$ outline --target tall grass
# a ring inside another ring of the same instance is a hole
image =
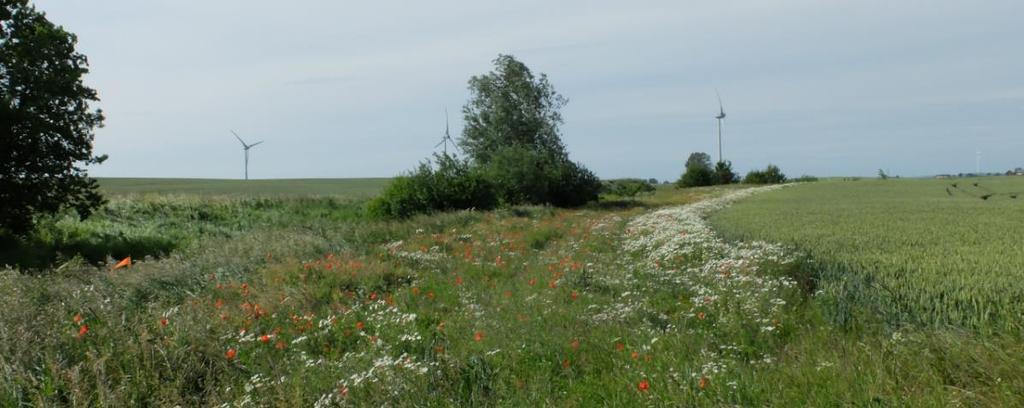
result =
[[[169,197],[117,202],[97,222],[136,224],[189,239],[164,255],[115,272],[80,261],[30,274],[5,269],[0,277],[0,406],[147,406],[552,406],[889,406],[1012,405],[1023,401],[1022,346],[1006,339],[978,339],[970,332],[865,327],[836,331],[807,284],[804,268],[778,246],[733,243],[719,239],[701,218],[716,208],[676,207],[726,193],[735,188],[661,191],[641,204],[598,206],[578,210],[526,207],[484,212],[455,212],[394,222],[362,220],[360,203],[324,199],[278,198],[269,199]]]

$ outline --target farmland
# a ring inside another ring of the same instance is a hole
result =
[[[650,406],[1013,405],[1023,400],[1022,345],[1014,338],[981,337],[970,331],[911,326],[892,327],[866,319],[849,327],[832,318],[829,294],[811,289],[815,276],[801,254],[770,242],[723,240],[704,218],[716,214],[727,217],[748,212],[762,203],[832,183],[788,187],[665,189],[642,199],[574,209],[515,207],[486,212],[461,211],[386,222],[365,219],[361,199],[298,194],[263,197],[227,194],[184,195],[166,188],[161,194],[115,196],[104,210],[83,224],[62,218],[48,227],[53,235],[77,236],[97,251],[143,259],[130,268],[110,270],[110,260],[64,257],[37,271],[0,273],[0,405],[141,405],[490,406]],[[145,242],[163,243],[145,256],[137,253]],[[124,246],[104,248],[108,239]]]
[[[389,179],[383,178],[343,179],[295,179],[249,180],[187,179],[99,178],[100,189],[107,195],[119,196],[135,194],[140,195],[152,194],[161,195],[171,194],[217,196],[231,195],[262,196],[342,196],[352,198],[364,198],[378,194]]]
[[[771,194],[762,195],[740,203],[714,217],[713,222],[726,236],[736,239],[756,239],[789,244],[815,259],[824,276],[822,290],[837,291],[836,295],[859,303],[862,309],[884,315],[889,323],[951,325],[986,331],[1019,332],[1024,304],[1024,247],[1019,239],[1024,236],[1024,199],[1014,199],[1009,194],[1024,191],[1024,178],[994,177],[962,180],[898,180],[836,181],[799,185]],[[996,193],[986,201],[977,197]]]

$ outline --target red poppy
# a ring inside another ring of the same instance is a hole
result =
[[[640,354],[637,352],[635,351],[631,353],[631,358],[635,360],[638,359]]]
[[[710,385],[710,379],[705,376],[702,376],[699,381],[698,384],[699,389],[703,390],[708,386]]]
[[[617,342],[615,345],[615,349],[618,351],[623,351],[625,346],[623,343]]]
[[[571,294],[571,299],[573,300],[577,300],[578,298],[578,293],[575,291],[574,290]]]
[[[463,281],[463,280],[460,276],[456,276],[455,283],[457,285],[462,285]]]
[[[698,312],[696,316],[699,320],[704,320],[706,316],[704,312]]]
[[[85,336],[88,333],[89,329],[87,325],[84,324],[80,326],[78,333],[78,337],[81,338]]]
[[[279,340],[275,345],[275,348],[282,350],[286,348],[287,346],[285,342]]]
[[[166,317],[162,317],[159,321],[160,325],[163,326],[167,326],[168,324],[169,323],[167,318]]]
[[[478,331],[474,333],[474,340],[478,342],[482,341],[484,337],[484,335],[482,331]]]
[[[638,390],[642,392],[647,392],[650,386],[648,380],[645,379],[640,381],[637,385]]]
[[[269,342],[271,338],[269,335],[263,334],[265,335],[261,335],[259,339],[260,341],[261,342],[265,344],[269,343]]]
[[[226,351],[225,356],[228,360],[232,360],[236,357],[237,353],[237,352],[234,348],[230,348]]]
[[[562,363],[563,368],[566,369],[570,368],[570,366],[571,364],[569,359],[564,359]]]
[[[363,330],[365,326],[364,322],[360,321],[358,321],[355,325],[356,329],[361,330]]]

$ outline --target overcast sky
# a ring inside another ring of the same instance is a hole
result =
[[[253,178],[386,177],[405,171],[430,155],[443,133],[445,106],[452,112],[453,136],[461,132],[461,107],[468,98],[467,79],[486,72],[499,52],[513,54],[536,72],[543,72],[570,102],[564,109],[563,139],[572,157],[604,177],[677,178],[690,151],[704,151],[717,157],[715,88],[719,88],[725,103],[724,154],[740,172],[774,162],[790,175],[872,175],[880,168],[905,176],[975,171],[976,149],[981,151],[982,171],[1001,171],[1024,164],[1024,1],[608,1],[300,1],[40,0],[35,3],[54,22],[79,35],[79,50],[88,56],[92,71],[85,81],[99,91],[107,125],[97,131],[95,151],[111,155],[107,162],[90,170],[94,176],[241,178],[243,153],[229,128],[251,141],[266,141],[254,149],[249,171]]]

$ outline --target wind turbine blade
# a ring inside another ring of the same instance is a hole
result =
[[[437,147],[439,147],[447,141],[443,139],[443,140],[435,145],[435,149]]]
[[[250,148],[260,144],[264,142],[265,141],[260,141],[255,143],[254,143],[250,145],[247,146]]]
[[[720,94],[717,88],[716,89],[716,95],[720,104],[720,113],[723,113],[724,111],[724,110],[721,97],[720,98]]]
[[[238,139],[243,146],[245,148],[251,147],[245,143],[235,131],[231,130],[230,130],[233,135]]]

